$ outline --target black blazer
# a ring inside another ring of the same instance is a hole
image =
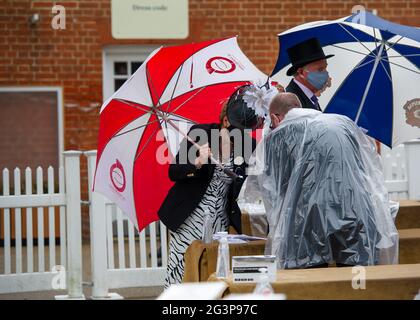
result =
[[[286,87],[285,91],[288,92],[296,94],[299,99],[301,103],[303,108],[309,108],[321,111],[319,104],[316,107],[313,103],[295,82],[293,78],[287,87]]]
[[[169,178],[175,183],[168,193],[158,212],[159,217],[166,227],[175,232],[179,227],[194,210],[198,205],[206,191],[214,172],[215,164],[204,164],[199,170],[195,167],[194,162],[195,158],[186,164],[180,164],[180,152],[176,156],[174,163],[170,164],[169,169]],[[245,170],[248,160],[244,158],[245,161],[239,166],[234,164],[233,171],[245,177],[242,179],[236,179],[231,185],[228,194],[227,213],[228,213],[230,225],[234,227],[237,232],[241,234],[241,212],[236,201],[246,176],[245,175]],[[219,124],[202,124],[191,127],[189,135],[193,129],[205,129],[208,138],[212,129],[220,129]],[[181,152],[190,151],[190,147],[196,149],[190,141],[184,139],[179,147]],[[256,144],[255,140],[245,134],[243,140],[250,140],[245,143],[252,143],[252,152],[255,148]],[[211,149],[211,140],[209,137],[207,141],[199,141],[195,140],[200,146],[208,142]],[[195,154],[197,157],[198,151]]]

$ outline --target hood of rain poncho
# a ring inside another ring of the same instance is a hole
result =
[[[381,163],[374,144],[355,123],[345,116],[323,113],[314,110],[297,108],[289,111],[279,127],[269,133],[264,137],[262,149],[256,151],[261,153],[257,158],[263,154],[262,169],[258,179],[267,214],[269,226],[266,254],[276,255],[278,268],[303,268],[331,262],[353,265],[398,264],[398,234],[393,219],[383,177]]]

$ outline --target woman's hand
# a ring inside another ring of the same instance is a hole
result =
[[[207,163],[209,158],[212,156],[211,150],[208,143],[206,143],[199,148],[199,155],[195,160],[195,165],[197,169],[200,169],[202,165]]]

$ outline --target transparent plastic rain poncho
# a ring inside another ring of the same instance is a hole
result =
[[[266,253],[276,255],[278,268],[303,268],[333,262],[350,265],[398,264],[398,234],[393,219],[382,172],[381,163],[374,144],[355,123],[345,116],[330,114],[324,114],[315,110],[296,108],[289,111],[279,127],[267,134],[262,143],[264,158],[262,172],[258,178],[261,189],[269,225]]]

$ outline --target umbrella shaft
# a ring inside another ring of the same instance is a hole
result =
[[[234,172],[233,171],[226,168],[216,159],[212,156],[209,157],[211,161],[212,162],[217,165],[222,169],[224,173],[233,179],[242,178],[244,177],[238,175]],[[198,144],[190,137],[184,132],[174,123],[169,119],[168,118],[161,115],[163,119],[169,123],[172,126],[189,141],[198,149],[200,148],[200,145]]]

